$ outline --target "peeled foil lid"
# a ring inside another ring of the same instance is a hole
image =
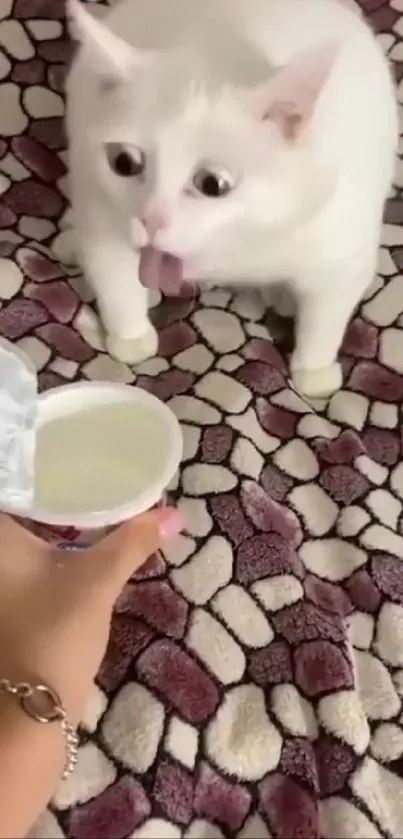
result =
[[[0,510],[21,514],[32,506],[34,495],[34,471],[36,424],[38,405],[38,388],[36,371],[24,353],[4,339],[0,339]]]

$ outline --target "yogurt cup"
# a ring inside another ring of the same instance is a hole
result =
[[[53,507],[51,499],[45,504],[38,497],[36,488],[33,504],[24,514],[23,524],[42,538],[60,544],[64,547],[83,547],[96,541],[109,530],[123,522],[146,511],[163,502],[166,490],[177,470],[182,456],[183,442],[179,423],[172,411],[156,397],[140,388],[114,383],[81,382],[52,389],[40,395],[38,400],[37,435],[38,453],[41,440],[46,442],[46,432],[55,428],[54,422],[63,418],[65,427],[70,418],[78,423],[86,411],[104,406],[126,406],[126,416],[133,416],[133,440],[128,442],[127,455],[122,462],[122,435],[114,436],[113,422],[108,433],[103,435],[98,468],[96,455],[93,459],[94,476],[99,468],[99,485],[105,486],[108,477],[102,469],[101,461],[113,463],[114,450],[119,449],[122,475],[130,479],[130,469],[135,470],[140,462],[142,467],[136,479],[137,488],[126,497],[105,504],[109,492],[106,488],[103,504],[86,502],[81,508],[79,499],[71,510],[71,504],[64,510],[60,505],[60,499]],[[53,469],[57,469],[58,450],[55,450],[51,462],[45,461]],[[81,462],[77,472],[77,481],[80,480]],[[60,481],[63,482],[63,469],[60,467]],[[77,483],[77,498],[82,487]],[[142,415],[142,422],[137,424],[136,418]],[[94,421],[94,438],[97,425]],[[113,460],[108,461],[109,454]]]

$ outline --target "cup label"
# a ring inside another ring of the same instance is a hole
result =
[[[80,551],[88,549],[91,545],[84,543],[61,542],[57,544],[57,548],[61,550],[68,551]]]

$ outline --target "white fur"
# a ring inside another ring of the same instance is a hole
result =
[[[297,301],[296,347],[290,363],[295,385],[310,396],[339,388],[342,378],[336,359],[349,317],[374,276],[384,202],[392,180],[398,132],[395,95],[387,62],[373,34],[348,1],[336,0],[122,0],[101,22],[93,20],[75,0],[69,0],[74,29],[82,43],[68,81],[68,125],[73,209],[81,263],[96,293],[111,354],[128,362],[137,362],[157,351],[157,338],[146,313],[148,293],[138,280],[138,250],[148,239],[139,217],[146,202],[157,201],[169,208],[170,224],[155,237],[157,247],[183,258],[188,278],[209,284],[251,284],[264,287],[285,278]],[[219,163],[234,176],[237,185],[225,198],[209,199],[187,190],[193,171],[205,160]],[[118,178],[108,166],[104,148],[106,142],[135,144],[148,155],[145,178]],[[295,110],[299,119],[295,133],[289,118]]]

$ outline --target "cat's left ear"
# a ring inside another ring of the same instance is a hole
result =
[[[331,72],[339,52],[339,45],[334,43],[326,43],[298,56],[287,65],[281,68],[266,82],[258,86],[249,96],[249,102],[254,112],[262,120],[268,119],[277,123],[284,136],[290,139],[294,139],[311,117],[320,94]]]
[[[136,50],[99,20],[89,13],[80,0],[67,0],[67,16],[70,21],[72,36],[88,49],[92,64],[95,71],[101,78],[117,81],[124,79],[134,67],[143,65],[150,60],[150,53]]]

